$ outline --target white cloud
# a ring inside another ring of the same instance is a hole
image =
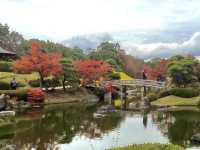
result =
[[[74,35],[87,34],[99,32],[107,32],[124,30],[142,28],[148,29],[165,27],[168,23],[174,20],[178,22],[189,20],[192,18],[199,17],[200,11],[199,7],[200,1],[198,0],[150,0],[152,1],[146,0],[0,0],[0,22],[8,23],[11,28],[26,35],[39,36],[46,36],[53,39],[62,40]]]
[[[177,54],[189,54],[200,55],[200,32],[198,32],[194,34],[189,40],[182,43],[161,43],[143,44],[136,44],[127,42],[123,43],[122,44],[122,48],[126,49],[128,53],[141,58],[145,58],[162,57],[168,57]]]

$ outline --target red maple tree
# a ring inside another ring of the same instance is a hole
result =
[[[74,63],[74,67],[75,69],[78,73],[84,80],[85,83],[91,83],[96,80],[98,80],[111,70],[111,66],[108,64],[102,61],[96,60],[80,60],[75,62]]]
[[[158,64],[154,65],[156,66],[154,67],[153,68],[146,64],[145,64],[143,68],[144,68],[145,73],[147,74],[147,78],[151,80],[157,80],[159,76],[163,78],[164,79],[165,79],[167,72],[168,62],[169,64],[168,60],[164,59],[161,59]]]
[[[29,73],[36,72],[39,74],[40,78],[40,86],[42,87],[43,82],[45,77],[52,75],[56,75],[59,74],[62,68],[59,62],[61,57],[61,55],[55,53],[49,54],[46,53],[41,50],[41,46],[39,42],[35,41],[32,41],[30,45],[30,51],[26,55],[21,57],[20,59],[15,62],[13,66],[13,70],[16,72],[23,73]]]

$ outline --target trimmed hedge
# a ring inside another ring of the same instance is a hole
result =
[[[157,100],[159,97],[160,96],[156,93],[152,93],[154,92],[151,93],[150,92],[147,96],[150,102]]]
[[[44,82],[43,86],[46,87],[51,87],[62,86],[62,85],[57,78],[52,78],[50,79],[45,79]],[[40,87],[40,80],[31,80],[30,82],[29,80],[29,85],[32,87]]]
[[[0,81],[0,90],[11,90],[10,83],[9,83],[5,81]],[[26,85],[20,82],[18,82],[17,85],[17,87],[25,87]]]
[[[45,79],[44,84],[45,87],[51,87],[62,86],[62,85],[57,78],[53,78],[49,79]]]
[[[14,63],[7,61],[0,61],[0,72],[12,72],[12,64]]]
[[[136,144],[130,145],[126,147],[114,148],[108,149],[111,150],[186,150],[182,147],[177,145],[171,144],[162,144],[157,143],[153,144]]]
[[[109,73],[109,78],[113,80],[120,80],[120,74],[118,73],[111,73],[110,75]]]
[[[30,82],[29,80],[29,85],[32,87],[40,87],[40,81],[38,80],[31,80]]]
[[[30,89],[18,89],[16,90],[0,90],[0,94],[5,94],[10,96],[11,97],[16,97],[18,101],[19,100],[23,100],[26,101],[27,99],[27,94],[29,90]]]
[[[10,84],[9,83],[4,81],[0,81],[0,90],[10,90]]]
[[[159,94],[159,98],[160,98],[172,95],[184,98],[190,98],[194,97],[199,96],[200,93],[199,90],[191,88],[175,88],[168,90],[164,91]]]

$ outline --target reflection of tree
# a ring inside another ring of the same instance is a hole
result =
[[[53,108],[49,108],[44,111],[40,113],[36,112],[38,114],[31,113],[25,117],[29,117],[33,116],[34,120],[30,118],[22,121],[17,121],[15,126],[6,126],[5,128],[12,136],[10,141],[15,145],[17,149],[29,149],[33,148],[41,150],[45,150],[47,149],[52,150],[56,149],[57,143],[70,143],[75,135],[78,134],[84,135],[89,138],[100,137],[105,133],[112,129],[117,127],[121,119],[121,117],[117,114],[113,114],[109,115],[104,118],[97,119],[93,118],[93,113],[95,110],[95,106],[90,106],[69,105],[65,106],[60,106]]]
[[[190,144],[190,140],[192,136],[193,135],[200,132],[200,119],[199,117],[200,113],[198,112],[192,112],[186,111],[188,112],[183,111],[182,112],[166,113],[168,112],[162,113],[164,112],[156,112],[152,113],[152,118],[153,122],[157,124],[158,127],[163,134],[167,135],[171,143],[172,143],[184,146]]]
[[[144,114],[143,117],[143,124],[145,128],[147,127],[148,119],[147,114]]]

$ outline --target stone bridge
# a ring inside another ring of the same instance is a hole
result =
[[[165,82],[163,82],[152,80],[146,80],[138,79],[134,79],[132,80],[117,80],[105,81],[104,84],[108,84],[110,83],[114,86],[134,86],[147,87],[151,87],[160,89],[165,88]]]
[[[166,87],[165,82],[158,81],[152,80],[135,79],[131,80],[117,80],[105,81],[101,84],[105,85],[109,85],[109,84],[113,86],[119,87],[120,88],[119,95],[120,93],[120,98],[123,99],[124,95],[129,96],[134,95],[138,92],[138,88],[139,88],[141,95],[141,99],[143,99],[146,94],[146,88],[162,89]],[[135,89],[129,89],[128,91],[127,87],[131,87],[131,86]],[[108,98],[111,104],[111,99],[109,95]],[[110,95],[112,94],[107,93]]]

